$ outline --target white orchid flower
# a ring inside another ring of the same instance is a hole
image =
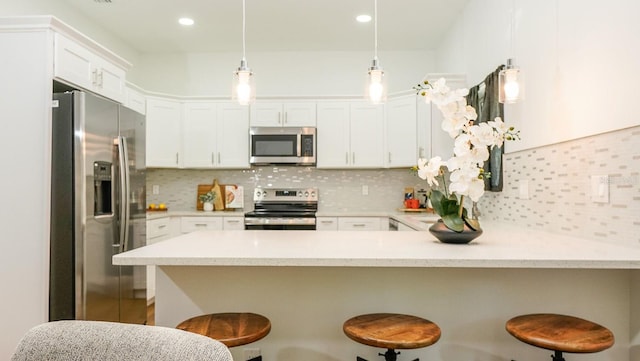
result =
[[[435,185],[438,186],[439,184],[436,177],[440,175],[440,169],[443,164],[441,157],[437,156],[427,161],[424,159],[419,159],[418,164],[418,176],[422,179],[427,180],[427,183],[431,186]]]

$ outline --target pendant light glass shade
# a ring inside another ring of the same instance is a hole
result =
[[[250,105],[255,99],[255,87],[253,75],[251,69],[247,67],[247,61],[243,58],[240,66],[234,74],[233,82],[232,99],[236,101],[241,105]]]
[[[234,73],[232,91],[232,99],[237,101],[241,105],[248,105],[255,100],[255,86],[252,70],[247,66],[245,37],[246,33],[246,19],[245,0],[242,0],[242,36],[243,56],[241,60],[239,68]]]
[[[524,99],[524,74],[519,68],[515,66],[512,59],[508,59],[507,65],[499,74],[499,102],[509,104],[515,103]]]
[[[377,62],[377,58],[378,57],[374,58],[372,67],[369,68],[368,73],[368,85],[366,91],[367,97],[372,104],[380,104],[386,102],[386,90],[387,88],[385,79],[384,72],[381,67],[379,67]]]
[[[380,104],[386,102],[386,92],[387,88],[386,84],[385,75],[383,69],[379,66],[377,52],[378,47],[377,26],[377,0],[374,0],[374,57],[372,62],[372,66],[368,69],[368,76],[367,87],[365,93],[368,100],[373,104]]]

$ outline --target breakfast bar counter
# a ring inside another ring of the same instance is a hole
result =
[[[442,329],[442,338],[430,348],[403,351],[398,360],[509,360],[548,359],[548,352],[523,345],[505,332],[504,323],[515,315],[539,312],[568,314],[592,320],[611,329],[617,341],[612,348],[598,354],[578,356],[581,361],[610,360],[621,361],[640,360],[640,249],[518,228],[511,225],[483,222],[484,234],[466,246],[442,244],[427,232],[249,231],[198,231],[113,256],[115,265],[156,265],[156,324],[171,327],[190,317],[212,312],[252,312],[262,314],[271,320],[272,332],[250,347],[259,349],[265,360],[294,361],[355,360],[357,355],[373,361],[380,350],[352,343],[342,332],[342,322],[358,314],[381,312],[412,314],[436,322]],[[243,348],[231,348],[235,360],[244,360]]]
[[[277,231],[198,231],[117,255],[113,257],[114,264],[123,265],[191,266],[318,266],[341,267],[455,267],[504,268],[580,268],[603,269],[640,269],[640,247],[635,248],[519,228],[505,224],[483,224],[484,232],[479,238],[466,245],[442,244],[427,232],[409,232]]]

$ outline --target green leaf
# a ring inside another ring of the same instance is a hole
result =
[[[446,226],[453,231],[458,232],[462,232],[464,229],[464,223],[463,219],[456,214],[447,214],[449,215],[442,216],[443,221]]]
[[[439,191],[437,190],[433,190],[430,195],[430,200],[435,212],[439,215],[441,216],[445,214],[447,214],[444,207],[443,203],[442,203],[445,198],[443,194]]]
[[[463,218],[468,227],[475,231],[477,231],[481,230],[481,228],[478,220],[469,218],[465,215]]]

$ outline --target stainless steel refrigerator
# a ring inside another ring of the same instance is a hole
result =
[[[49,314],[49,320],[75,319],[146,323],[145,267],[112,266],[112,255],[144,245],[146,241],[145,190],[145,117],[112,101],[86,92],[72,91],[54,94],[52,109],[52,163]]]

